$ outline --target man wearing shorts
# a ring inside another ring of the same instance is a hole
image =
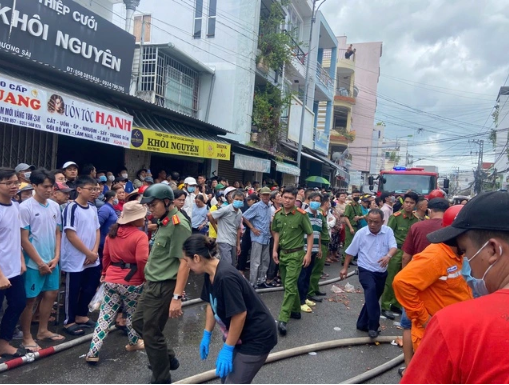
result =
[[[23,336],[22,346],[28,351],[34,352],[40,350],[40,346],[34,341],[30,329],[33,313],[33,309],[38,296],[42,295],[39,310],[39,326],[37,336],[37,340],[45,340],[58,341],[65,338],[61,335],[53,333],[48,330],[48,323],[52,307],[58,293],[60,277],[59,261],[60,257],[61,229],[61,214],[59,205],[50,199],[55,182],[54,177],[48,170],[39,169],[33,171],[30,177],[35,192],[34,196],[20,204],[21,232],[21,242],[24,252],[27,269],[25,276],[25,288],[27,299],[27,305],[19,320]]]

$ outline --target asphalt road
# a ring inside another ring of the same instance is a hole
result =
[[[151,381],[146,354],[142,351],[131,353],[126,352],[124,347],[127,343],[127,338],[117,330],[109,335],[101,352],[101,363],[95,367],[90,367],[81,356],[87,353],[88,347],[87,343],[72,348],[15,369],[0,373],[0,383],[145,383]],[[372,344],[317,352],[316,356],[307,354],[264,366],[253,383],[338,383],[375,367],[401,354],[401,348],[387,344],[377,345]],[[301,320],[291,320],[288,325],[288,333],[286,337],[280,337],[274,352],[312,343],[354,337],[365,337],[366,333],[356,331],[355,322],[363,303],[363,293],[333,295],[330,285],[321,287],[328,293],[327,300],[316,306],[313,313],[303,314]],[[199,344],[201,340],[205,320],[204,305],[195,305],[185,308],[183,318],[176,320],[169,319],[165,331],[169,345],[174,347],[181,364],[180,368],[172,374],[172,380],[176,381],[214,368],[215,360],[223,342],[218,331],[213,334],[209,358],[202,362],[199,357]],[[282,292],[260,294],[275,317],[277,317],[282,299]],[[372,383],[396,383],[400,381],[396,368],[372,380]],[[197,298],[201,285],[201,277],[194,276],[190,280],[186,290],[191,298]],[[382,335],[400,335],[402,331],[393,326],[393,321],[381,320]],[[337,276],[340,268],[338,264],[325,268],[332,278]],[[346,280],[360,290],[357,275]],[[337,286],[344,287],[345,282],[338,282]],[[41,344],[44,348],[50,344]]]

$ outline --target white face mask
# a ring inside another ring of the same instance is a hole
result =
[[[128,178],[128,174],[126,173],[122,173],[121,175],[122,177],[127,179]]]
[[[109,181],[113,182],[115,179],[116,178],[112,175],[109,175],[108,178]]]

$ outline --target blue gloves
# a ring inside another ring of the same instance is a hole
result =
[[[223,347],[219,353],[216,363],[216,374],[221,378],[226,378],[233,370],[233,356],[234,346],[230,346],[225,343]]]
[[[208,356],[209,352],[209,348],[211,336],[212,332],[210,332],[206,330],[204,330],[204,332],[202,340],[200,344],[200,356],[202,360],[206,360]]]

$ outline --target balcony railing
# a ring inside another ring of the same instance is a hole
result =
[[[297,58],[300,62],[302,65],[306,65],[307,55],[300,47],[298,42],[294,40],[294,39],[289,31],[284,30],[283,32],[287,34],[290,38],[292,45],[291,47],[293,56]]]
[[[322,67],[320,63],[317,62],[317,66],[316,75],[319,82],[324,86],[332,93],[334,89],[334,82],[331,78],[326,70]]]
[[[338,59],[341,60],[350,60],[354,62],[355,62],[356,53],[355,55],[355,53],[349,57],[349,59],[346,58],[345,55],[347,51],[347,49],[338,49]]]

